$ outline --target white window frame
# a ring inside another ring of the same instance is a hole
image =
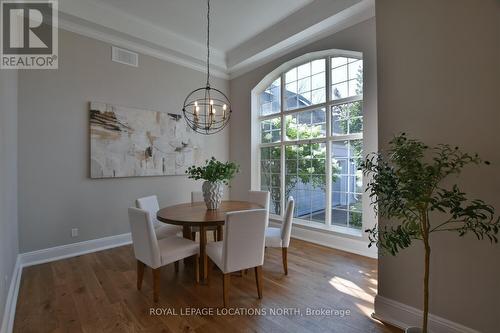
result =
[[[260,149],[264,147],[281,147],[280,181],[281,203],[281,215],[270,214],[270,219],[282,221],[284,213],[286,200],[284,196],[285,184],[285,146],[318,142],[326,144],[326,157],[325,218],[325,223],[317,222],[295,218],[293,223],[316,229],[332,231],[356,237],[362,237],[362,231],[365,225],[369,225],[373,223],[365,223],[365,213],[363,208],[362,215],[362,230],[331,224],[331,208],[332,190],[331,185],[332,169],[331,142],[338,141],[342,142],[350,140],[363,139],[363,133],[340,135],[331,135],[332,107],[361,100],[364,109],[363,94],[335,100],[331,100],[331,57],[340,57],[355,58],[363,60],[363,56],[360,52],[341,50],[327,50],[307,54],[292,60],[279,67],[266,76],[252,91],[252,163],[253,167],[251,175],[252,189],[261,189],[260,156]],[[319,59],[325,59],[325,102],[301,108],[285,110],[285,76],[287,71],[301,65]],[[285,116],[322,108],[326,111],[326,136],[322,138],[289,141],[285,140]],[[262,116],[260,114],[259,94],[280,76],[281,79],[281,87],[280,91],[281,99],[280,112]],[[261,143],[261,134],[260,121],[271,119],[281,117],[281,141],[272,143]],[[363,194],[363,207],[367,198]],[[363,186],[366,186],[366,182],[363,178]],[[363,86],[365,86],[365,81],[363,77]]]

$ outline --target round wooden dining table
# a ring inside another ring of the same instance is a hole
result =
[[[170,224],[183,226],[183,238],[191,239],[191,227],[195,226],[199,227],[200,235],[200,270],[202,274],[201,280],[207,279],[207,263],[206,246],[207,240],[206,231],[208,227],[217,226],[217,241],[223,240],[223,226],[225,222],[226,213],[236,211],[264,208],[255,203],[244,201],[222,201],[217,210],[208,210],[204,202],[197,202],[174,205],[160,209],[157,214],[157,219],[162,222]]]

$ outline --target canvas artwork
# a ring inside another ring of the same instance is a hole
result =
[[[90,174],[91,178],[107,178],[145,176],[183,175],[188,166],[202,162],[202,138],[191,130],[179,114],[174,114],[143,110],[103,103],[90,102]]]

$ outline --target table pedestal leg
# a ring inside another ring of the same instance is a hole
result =
[[[223,227],[222,225],[218,225],[217,228],[217,241],[222,241],[223,239]]]
[[[202,275],[201,281],[202,279],[204,282],[207,278],[207,264],[206,245],[207,241],[206,230],[205,226],[200,226],[199,230],[200,232],[200,271]]]
[[[191,239],[191,227],[187,225],[184,225],[183,228],[183,237],[187,239]]]
[[[184,225],[183,228],[183,238],[190,239],[191,239],[191,227],[187,225]],[[184,259],[184,264],[187,265],[193,263],[193,262],[191,257],[189,257]]]

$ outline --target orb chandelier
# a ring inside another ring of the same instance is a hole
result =
[[[227,96],[221,91],[210,86],[210,0],[207,0],[207,62],[207,78],[205,86],[196,89],[189,93],[184,102],[183,109],[184,117],[189,127],[199,133],[207,135],[214,134],[222,130],[228,124],[232,110],[231,109],[231,104]]]

